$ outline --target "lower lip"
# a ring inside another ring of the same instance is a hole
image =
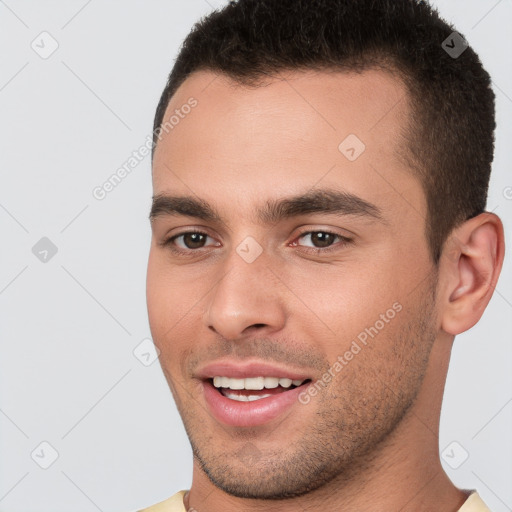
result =
[[[214,387],[211,381],[203,381],[203,387],[204,393],[207,404],[215,419],[221,423],[229,426],[244,427],[249,427],[263,425],[280,416],[298,402],[298,397],[301,392],[308,384],[303,385],[281,393],[257,400],[249,402],[241,402],[227,398]]]

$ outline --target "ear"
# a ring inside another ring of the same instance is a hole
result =
[[[504,237],[502,221],[494,214],[485,212],[468,220],[453,230],[443,247],[440,264],[440,293],[439,300],[442,301],[441,326],[444,331],[453,335],[460,334],[475,325],[481,317],[490,300],[495,288],[502,267],[504,256]]]

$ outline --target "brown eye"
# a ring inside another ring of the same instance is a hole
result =
[[[178,236],[183,238],[183,243],[186,249],[195,249],[202,248],[204,245],[207,237],[208,236],[202,233],[191,232]]]
[[[309,238],[311,245],[304,245],[307,247],[321,248],[325,248],[330,247],[337,238],[341,239],[345,239],[339,235],[330,232],[324,231],[311,231],[303,234],[298,239],[305,239]]]
[[[199,253],[201,249],[206,248],[212,245],[217,247],[221,245],[219,242],[215,242],[214,239],[205,233],[196,231],[190,231],[188,232],[183,232],[173,236],[162,242],[163,246],[167,247],[174,252],[181,255]],[[207,245],[207,239],[211,240]],[[215,243],[211,243],[212,240]]]

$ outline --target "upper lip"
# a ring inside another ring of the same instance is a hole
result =
[[[218,360],[207,364],[201,367],[196,373],[196,377],[204,380],[219,376],[234,378],[269,377],[288,378],[294,380],[305,380],[311,377],[302,371],[290,369],[278,364],[262,362],[253,360],[253,361]]]

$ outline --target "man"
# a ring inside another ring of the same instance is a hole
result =
[[[473,512],[489,510],[474,491],[457,489],[444,472],[439,461],[438,430],[444,384],[454,337],[472,327],[480,318],[491,297],[500,272],[504,253],[503,226],[498,216],[484,211],[493,150],[494,100],[489,77],[472,48],[424,2],[404,0],[238,0],[200,21],[185,40],[158,106],[154,128],[152,238],[147,280],[148,311],[153,338],[160,351],[160,361],[194,451],[193,485],[147,511],[300,511],[304,510]]]

